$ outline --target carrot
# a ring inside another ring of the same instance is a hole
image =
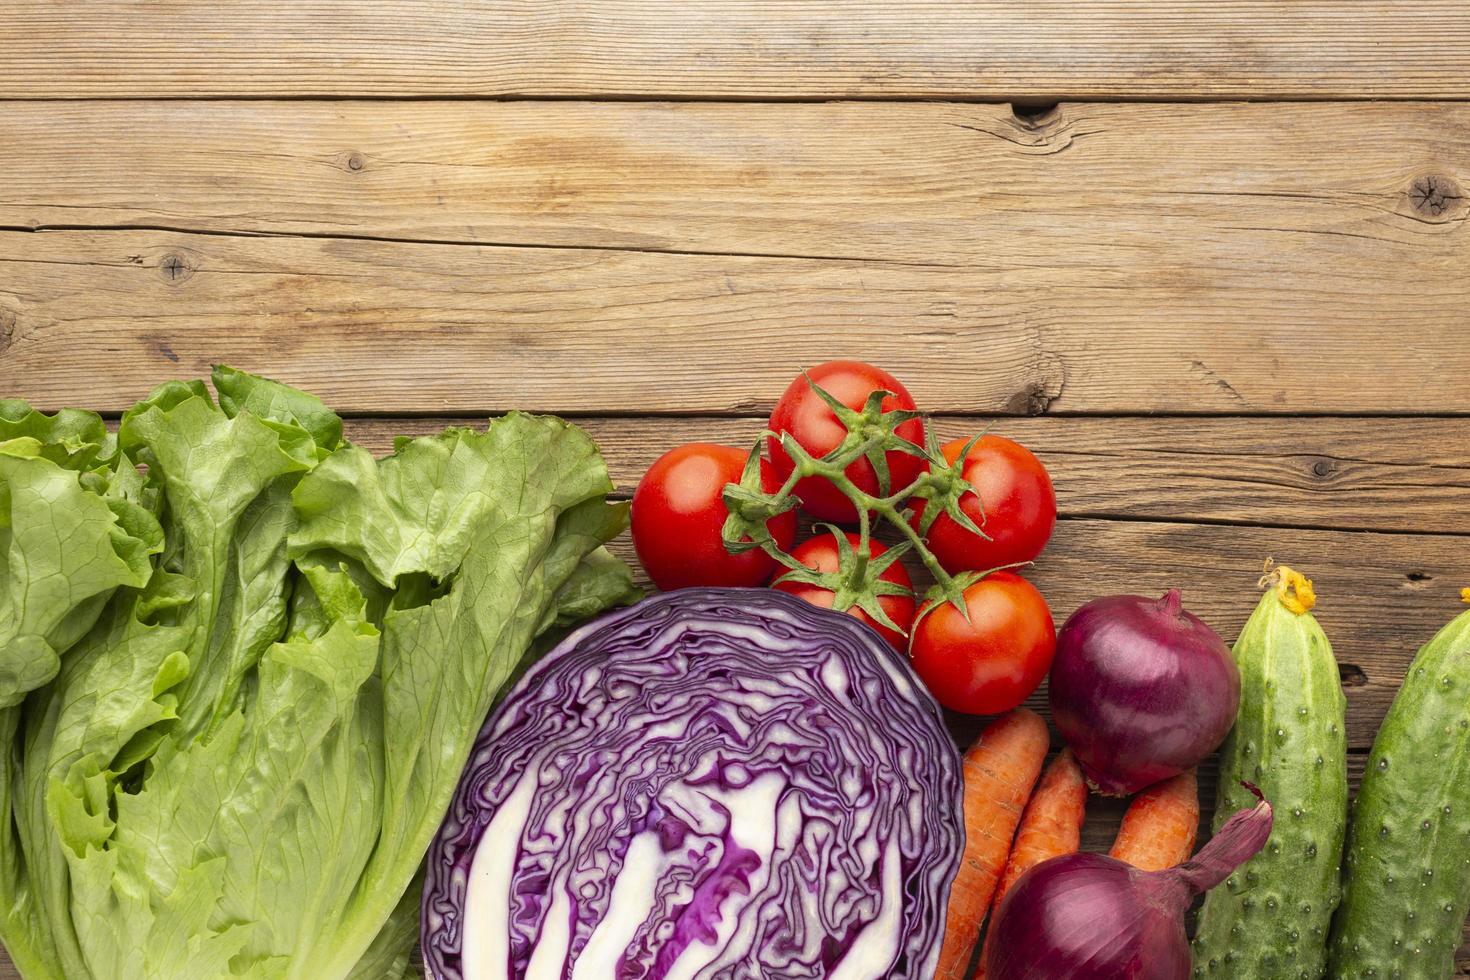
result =
[[[1039,715],[1021,707],[989,724],[964,758],[964,811],[966,846],[959,871],[951,889],[944,941],[935,980],[964,980],[981,928],[999,878],[1005,866],[1022,812],[1040,773],[1049,744],[1046,725]]]
[[[1025,810],[1008,860],[992,901],[992,911],[998,909],[1006,894],[1028,870],[1052,857],[1078,852],[1088,790],[1084,777],[1070,750],[1063,750],[1048,767]],[[977,980],[984,977],[986,952],[975,975]],[[987,935],[984,949],[989,950],[991,937]]]
[[[1156,784],[1140,793],[1127,810],[1110,855],[1143,871],[1158,871],[1181,864],[1192,856],[1198,833],[1200,810],[1196,772],[1191,770]]]

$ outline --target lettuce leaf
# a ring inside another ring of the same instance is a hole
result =
[[[115,442],[75,417],[57,434],[11,403],[0,403],[0,436],[11,417],[31,427],[0,447],[0,484],[11,552],[52,556],[52,567],[12,560],[0,600],[0,694],[24,703],[0,713],[0,793],[11,817],[0,838],[0,934],[27,979],[155,980],[235,977],[320,979],[403,976],[417,928],[416,876],[488,707],[541,634],[638,596],[626,567],[602,547],[626,526],[626,507],[606,502],[611,485],[594,443],[561,420],[511,413],[481,431],[459,428],[403,443],[382,461],[342,441],[341,421],[311,395],[224,367],[214,374],[218,405],[201,382],[165,384],[123,416]]]

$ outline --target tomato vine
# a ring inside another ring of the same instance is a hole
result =
[[[926,544],[926,535],[939,515],[946,514],[960,526],[987,540],[982,520],[978,525],[961,506],[961,500],[975,489],[963,476],[965,460],[980,434],[971,439],[951,464],[928,425],[922,446],[898,433],[899,427],[923,415],[911,409],[884,410],[883,403],[894,394],[880,389],[870,393],[861,409],[850,408],[806,376],[806,381],[846,430],[842,441],[827,454],[815,458],[788,432],[763,431],[749,457],[739,482],[727,484],[722,495],[729,514],[722,529],[726,549],[737,555],[759,547],[788,570],[777,581],[799,581],[828,589],[834,593],[833,609],[843,610],[856,606],[885,626],[903,632],[880,607],[879,596],[912,594],[911,590],[878,577],[905,554],[913,553],[934,577],[926,598],[949,601],[969,618],[962,591],[986,573],[973,571],[951,576]],[[802,506],[794,488],[800,480],[810,477],[823,478],[853,503],[858,513],[858,545],[853,547],[836,527],[818,524],[835,536],[840,560],[837,572],[820,572],[797,561],[776,542],[766,525],[773,518]],[[794,465],[781,487],[767,492],[761,484],[761,446],[775,438]],[[922,459],[926,468],[907,486],[893,487],[887,455],[895,451]],[[848,476],[848,467],[866,458],[878,478],[878,494],[867,493]],[[875,558],[870,545],[876,526],[890,525],[902,540]],[[907,511],[913,501],[925,501],[922,515],[914,522]]]

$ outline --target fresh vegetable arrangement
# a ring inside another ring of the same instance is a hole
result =
[[[1039,975],[1071,960],[1026,958],[1048,944],[1025,936],[1026,953],[1007,948],[1016,919],[1051,918],[1070,885],[1024,888],[1009,922],[986,924],[1036,869],[1076,852],[1088,786],[1106,794],[1134,796],[1110,855],[1072,858],[1083,881],[1128,881],[1123,899],[1107,904],[1118,939],[1095,949],[1097,976],[1183,976],[1188,964],[1176,915],[1190,896],[1227,877],[1226,887],[1210,891],[1200,918],[1193,969],[1197,976],[1327,976],[1327,936],[1340,893],[1339,870],[1346,822],[1345,703],[1330,645],[1311,613],[1311,583],[1289,568],[1270,570],[1265,595],[1232,650],[1169,589],[1159,600],[1113,595],[1082,605],[1057,634],[1043,597],[1018,573],[1042,552],[1056,520],[1055,495],[1044,467],[1021,445],[992,434],[939,446],[901,382],[875,366],[840,360],[804,372],[783,394],[753,452],[725,449],[728,473],[742,460],[741,476],[717,496],[706,481],[698,497],[702,514],[698,541],[685,540],[690,554],[716,556],[676,584],[717,584],[728,561],[761,555],[778,588],[858,619],[900,650],[943,706],[972,714],[1000,714],[1015,708],[1048,674],[1051,714],[1068,749],[1043,770],[1049,740],[1039,717],[1015,711],[992,724],[965,757],[967,853],[952,889],[938,978],[968,977],[978,938],[987,938],[977,976]],[[1395,940],[1449,956],[1470,899],[1470,874],[1450,874],[1428,892],[1440,913],[1407,901],[1407,927],[1374,912],[1406,878],[1387,869],[1354,889],[1355,868],[1393,861],[1430,871],[1464,864],[1439,828],[1470,802],[1431,791],[1436,765],[1425,757],[1396,778],[1422,781],[1422,800],[1371,771],[1363,795],[1373,823],[1379,809],[1414,797],[1421,833],[1410,843],[1385,819],[1376,841],[1359,819],[1348,870],[1349,902],[1339,917],[1334,955],[1364,976],[1393,975]],[[1278,815],[1268,843],[1257,843],[1266,803],[1236,846],[1218,845],[1194,857],[1201,808],[1195,768],[1225,743],[1214,832],[1219,841],[1234,810],[1253,805],[1243,785],[1258,786]],[[1160,921],[1131,936],[1114,913],[1142,896],[1143,906],[1169,909]],[[825,527],[794,548],[792,518],[796,512],[852,528]],[[634,535],[641,551],[670,527],[655,514],[643,522],[635,504]],[[1416,747],[1443,761],[1459,750],[1414,730]],[[1470,727],[1470,710],[1444,706],[1443,733]],[[1420,668],[1399,701],[1432,701]],[[1392,714],[1379,743],[1410,729],[1407,706]],[[914,557],[933,585],[920,597],[904,563]],[[1457,684],[1452,670],[1431,664],[1443,695]],[[645,481],[654,487],[665,480],[655,466]],[[1047,879],[1073,880],[1053,866]],[[885,527],[891,546],[874,538]]]
[[[491,716],[430,858],[424,903],[424,955],[431,976],[448,980],[523,977],[846,977],[855,980],[930,980],[934,975],[947,893],[961,853],[959,759],[934,704],[893,649],[856,621],[772,590],[688,590],[661,595],[579,629],[533,667]]]
[[[1055,629],[1046,601],[1017,571],[1041,553],[1056,523],[1055,492],[1041,461],[1018,443],[989,434],[940,446],[900,381],[879,368],[856,361],[832,361],[798,375],[779,399],[756,446],[750,453],[697,443],[675,448],[650,467],[634,496],[633,539],[647,571],[660,588],[764,583],[858,618],[910,655],[914,667],[943,706],[968,713],[996,714],[1018,706],[1045,678],[1055,647]],[[718,455],[727,474],[741,458],[744,467],[717,499],[712,486],[721,468],[705,464],[695,476],[680,476],[689,458],[710,459]],[[828,526],[793,549],[791,542],[798,509],[813,518],[856,526],[851,532]],[[903,561],[915,556],[933,582],[921,605]],[[880,526],[898,539],[889,547],[874,539]]]
[[[617,505],[595,444],[563,420],[519,414],[398,443],[381,461],[344,440],[342,421],[314,396],[225,367],[204,382],[166,383],[109,428],[97,414],[0,401],[0,938],[27,980],[373,980],[406,976],[416,939],[432,980],[618,980],[1143,978],[1443,978],[1451,971],[1470,897],[1470,611],[1422,647],[1379,733],[1349,822],[1345,697],[1310,579],[1269,561],[1255,608],[1232,649],[1169,588],[1159,599],[1113,594],[1082,604],[1057,632],[1047,602],[1026,576],[1056,527],[1056,495],[1044,465],[1019,443],[987,433],[941,445],[900,380],[861,361],[831,361],[795,377],[749,449],[690,442],[655,460],[627,505]],[[1092,791],[1132,798],[1108,856],[1079,851]],[[637,557],[663,595],[578,625],[641,596],[628,569],[605,548],[630,518]],[[1221,750],[1213,836],[1198,853],[1201,764]],[[995,716],[960,759],[940,709]],[[1018,706],[1044,681],[1061,752],[1041,715]],[[1185,909],[1204,894],[1191,947]]]
[[[379,461],[343,440],[341,421],[312,395],[223,367],[213,373],[217,402],[202,382],[167,383],[125,414],[114,438],[95,414],[44,416],[12,401],[0,405],[0,503],[4,541],[5,643],[0,648],[0,794],[8,818],[0,828],[0,937],[27,980],[394,977],[404,975],[416,934],[418,896],[413,882],[492,698],[540,633],[636,597],[627,569],[600,547],[624,527],[624,508],[605,502],[611,486],[594,444],[561,420],[510,414],[481,431],[458,429],[400,443],[392,456]]]

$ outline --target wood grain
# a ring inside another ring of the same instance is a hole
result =
[[[0,224],[20,228],[137,225],[220,232],[292,233],[459,242],[875,259],[935,266],[1051,268],[1111,277],[1132,266],[1143,280],[1200,286],[1234,273],[1286,275],[1280,286],[1345,280],[1373,259],[1425,274],[1419,293],[1434,292],[1438,267],[1464,262],[1470,181],[1470,105],[1360,104],[1063,105],[1038,116],[1017,116],[1005,105],[835,103],[814,105],[526,103],[183,102],[0,103]]]
[[[184,0],[136,6],[15,0],[0,23],[0,93],[27,98],[231,96],[420,96],[424,95],[745,98],[1171,98],[1466,98],[1470,93],[1470,11],[1455,0],[1422,0],[1418,3],[1242,0],[1204,5],[1165,0],[939,2],[699,0],[674,5],[653,0],[498,0],[470,4],[440,0],[401,3],[318,0],[288,5],[256,0],[218,4]]]
[[[1220,304],[1203,322],[1230,325],[1253,290],[1306,306],[1365,272],[1402,268],[1402,307],[1442,292],[1445,271],[1464,264],[1470,199],[1470,106],[1373,104],[1063,105],[1041,116],[1016,116],[1008,107],[941,104],[707,105],[545,103],[116,102],[45,104],[0,101],[0,127],[10,138],[0,159],[0,226],[29,229],[147,225],[185,231],[342,236],[430,241],[876,260],[1010,275],[997,284],[1010,289],[1031,279],[1060,291],[1091,277],[1113,289],[1151,287],[1184,329],[1198,324],[1200,299],[1213,295]]]
[[[983,265],[919,266],[893,262],[673,254],[597,249],[539,249],[121,230],[96,232],[0,233],[0,390],[45,406],[76,404],[118,411],[155,383],[223,361],[307,387],[348,413],[472,413],[521,406],[589,414],[750,412],[766,410],[800,368],[836,356],[859,356],[883,364],[904,380],[925,408],[948,412],[1470,413],[1470,348],[1461,332],[1470,300],[1462,247],[1447,237],[1433,260],[1404,264],[1393,258],[1419,249],[1337,235],[1301,236],[1336,252],[1328,265],[1310,265],[1274,232],[1242,233],[1233,265],[1191,270],[1179,248],[1135,253],[1124,248],[1114,267],[1077,266],[1072,248],[1040,234],[1024,237]]]
[[[982,429],[1023,442],[1043,459],[1054,481],[1063,516],[1470,535],[1470,419],[1316,418],[1008,418],[994,421],[942,416],[930,420],[942,440],[969,438]],[[754,442],[765,418],[587,418],[579,421],[598,441],[615,482],[627,494],[659,454],[681,443],[699,441],[746,447]],[[380,454],[391,452],[394,436],[428,434],[463,419],[349,419],[348,437]]]

